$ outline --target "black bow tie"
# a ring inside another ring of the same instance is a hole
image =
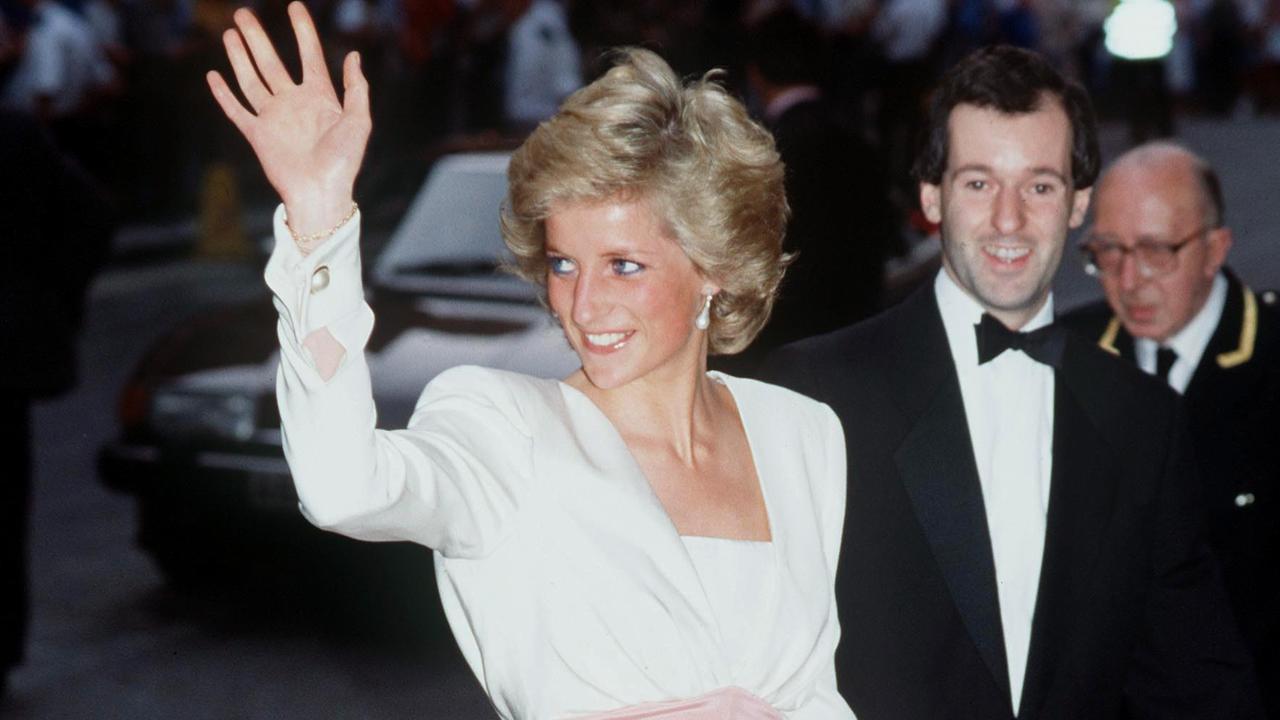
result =
[[[1060,366],[1065,340],[1064,331],[1059,327],[1051,324],[1030,332],[1011,331],[1001,322],[988,313],[984,313],[979,324],[975,325],[978,356],[978,364],[982,365],[998,356],[1006,350],[1020,350],[1036,361],[1055,368]]]

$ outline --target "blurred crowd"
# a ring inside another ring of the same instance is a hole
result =
[[[1173,110],[1218,114],[1280,111],[1280,0],[924,0],[635,0],[615,3],[578,0],[308,0],[336,67],[343,53],[358,49],[372,84],[376,132],[362,183],[364,196],[411,192],[421,178],[426,157],[443,143],[478,137],[516,139],[554,111],[561,99],[608,67],[608,48],[636,44],[656,49],[682,73],[696,75],[716,66],[727,71],[722,78],[764,118],[767,102],[749,66],[786,65],[792,52],[804,56],[788,80],[820,92],[836,119],[874,149],[877,171],[895,208],[906,218],[914,194],[907,179],[921,99],[942,68],[979,45],[1001,42],[1037,49],[1088,86],[1103,112],[1120,114],[1133,89],[1105,41],[1107,19],[1119,4],[1147,2],[1167,4],[1178,22],[1169,50],[1143,69]],[[213,163],[230,162],[251,198],[270,203],[270,193],[247,161],[246,149],[217,114],[201,76],[209,69],[227,70],[221,39],[239,0],[0,0],[0,106],[36,117],[68,152],[109,190],[125,218],[174,217],[193,213]],[[250,2],[286,55],[294,53],[283,0]],[[763,27],[780,13],[802,21],[809,40],[798,46],[758,42]],[[1171,133],[1171,123],[1160,121],[1134,138]]]

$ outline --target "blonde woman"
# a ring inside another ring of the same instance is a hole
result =
[[[412,540],[434,549],[442,603],[463,654],[502,718],[849,718],[853,714],[836,692],[833,657],[839,633],[832,587],[844,511],[845,463],[841,429],[830,408],[774,386],[706,371],[707,354],[742,349],[765,322],[784,267],[780,241],[787,213],[780,164],[768,136],[723,89],[705,80],[684,86],[655,54],[630,50],[605,77],[573,95],[554,118],[541,125],[512,158],[502,230],[522,274],[541,287],[582,367],[562,382],[467,366],[444,372],[426,387],[407,429],[377,431],[363,349],[374,319],[362,296],[357,248],[360,220],[351,194],[370,126],[367,88],[356,55],[345,58],[343,100],[329,83],[316,30],[301,3],[289,7],[305,70],[301,84],[292,82],[254,16],[242,9],[223,40],[249,108],[240,105],[218,73],[209,74],[210,87],[225,113],[247,137],[281,199],[267,280],[275,294],[281,352],[278,391],[287,454],[304,513],[320,527],[367,540]],[[311,284],[322,265],[329,283]]]

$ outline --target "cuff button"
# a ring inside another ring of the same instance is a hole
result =
[[[310,281],[310,293],[315,294],[327,288],[330,282],[330,271],[328,267],[322,265],[313,272]]]
[[[1235,504],[1238,508],[1244,508],[1251,505],[1255,502],[1255,497],[1253,493],[1241,493],[1236,496],[1234,500]]]

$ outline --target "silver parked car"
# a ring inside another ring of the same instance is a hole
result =
[[[301,517],[283,453],[274,393],[278,359],[274,311],[266,295],[257,303],[215,312],[175,330],[148,353],[125,388],[121,404],[122,436],[100,450],[100,476],[109,487],[135,496],[139,504],[140,542],[173,582],[197,581],[260,562],[279,563],[282,556],[312,557],[314,547],[329,543],[335,552],[359,552],[351,541],[310,528]],[[500,270],[505,252],[499,233],[498,211],[506,190],[507,154],[473,153],[447,156],[436,162],[408,211],[374,261],[365,263],[367,296],[378,318],[367,350],[380,428],[404,427],[425,384],[441,371],[460,364],[477,364],[547,377],[563,377],[577,367],[577,359],[528,284]],[[292,552],[305,543],[309,552]]]

